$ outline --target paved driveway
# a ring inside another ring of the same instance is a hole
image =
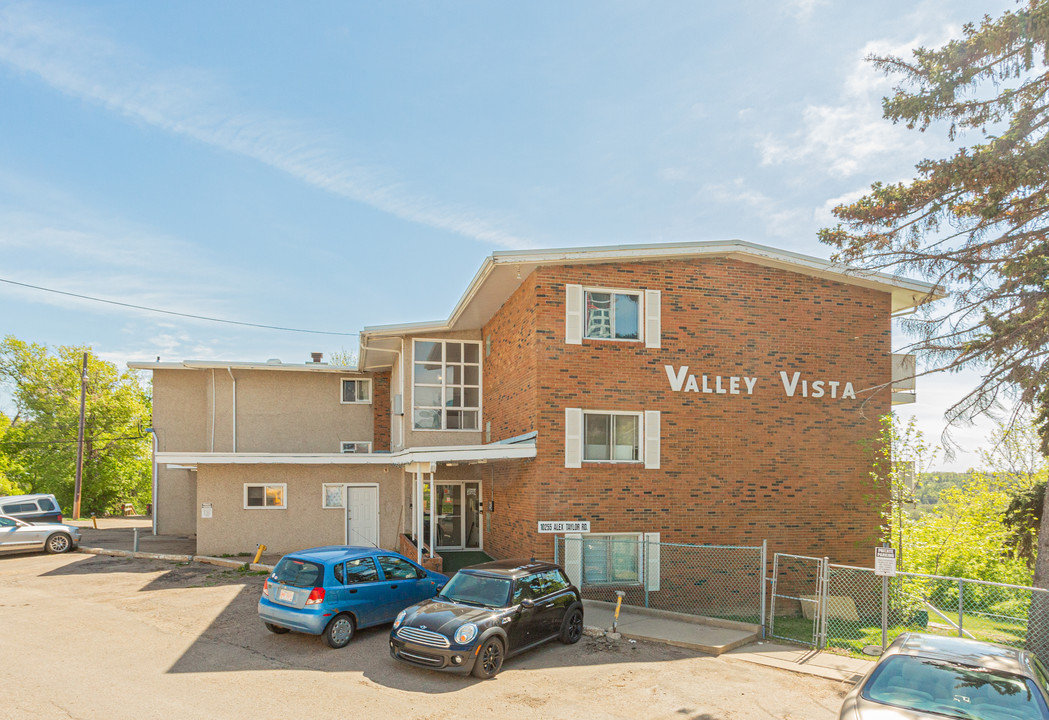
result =
[[[0,676],[5,679],[0,718],[316,718],[339,717],[380,718],[674,718],[680,720],[715,720],[771,718],[817,720],[835,718],[845,689],[838,683],[660,645],[586,638],[574,647],[554,643],[508,661],[500,676],[485,682],[403,666],[388,657],[388,626],[362,631],[348,648],[332,651],[319,638],[294,634],[276,636],[267,632],[254,614],[263,578],[199,564],[180,565],[146,560],[74,554],[62,556],[28,555],[0,557]]]

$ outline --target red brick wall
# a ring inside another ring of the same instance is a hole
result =
[[[495,442],[533,431],[538,407],[538,373],[536,351],[542,331],[536,326],[537,309],[536,274],[531,273],[483,330],[484,348],[491,337],[491,352],[482,351],[484,367],[484,422],[491,422],[491,441]],[[548,554],[552,542],[546,542],[547,548],[533,547],[535,540],[524,542],[533,535],[537,526],[536,495],[529,485],[532,481],[532,461],[495,462],[489,481],[485,483],[484,498],[495,502],[495,511],[491,516],[491,531],[485,534],[485,551],[496,557],[530,557],[534,548]]]
[[[513,519],[505,518],[498,505],[485,546],[499,556],[531,554],[536,548],[552,548],[551,538],[537,535],[535,520],[589,519],[593,532],[659,531],[664,542],[753,545],[769,539],[770,550],[827,556],[838,562],[867,562],[879,533],[877,498],[867,479],[871,460],[860,443],[878,434],[878,417],[890,410],[890,389],[868,390],[891,380],[890,297],[885,293],[725,258],[624,264],[547,266],[535,271],[485,328],[502,354],[485,369],[485,418],[506,435],[538,430],[538,458],[519,464],[496,479],[496,495],[511,496]],[[584,340],[582,345],[564,344],[564,284],[662,290],[662,348],[646,349],[642,343]],[[564,408],[661,412],[661,470],[646,470],[641,465],[584,463],[581,469],[564,468]],[[758,377],[753,396],[672,392],[663,365],[688,366],[691,374]],[[853,382],[856,400],[785,396],[778,371],[805,378]]]
[[[391,395],[390,372],[372,374],[373,444],[373,451],[391,451]]]

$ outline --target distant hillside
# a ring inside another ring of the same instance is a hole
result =
[[[920,474],[918,484],[915,493],[918,509],[927,510],[936,505],[941,491],[949,487],[961,487],[970,476],[969,472],[934,471]]]

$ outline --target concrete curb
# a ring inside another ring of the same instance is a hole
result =
[[[137,552],[132,555],[137,558],[142,558],[181,562],[188,562],[192,561],[194,556],[186,554],[169,554],[163,553]]]
[[[630,605],[623,608],[632,614],[714,627],[752,632],[760,632],[761,625],[688,614]],[[586,600],[585,603],[614,610],[617,603],[592,600]]]
[[[258,563],[250,563],[248,566],[249,569],[253,571],[261,571],[272,572],[276,566],[264,564]]]
[[[192,558],[193,561],[223,567],[238,569],[245,568],[249,565],[247,561],[230,558],[222,558],[206,556],[201,556],[197,555]]]
[[[134,557],[133,551],[117,550],[105,548],[88,547],[80,546],[77,551],[88,554],[124,557]]]

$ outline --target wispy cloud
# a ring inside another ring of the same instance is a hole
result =
[[[782,203],[761,192],[748,187],[741,177],[727,183],[705,185],[696,197],[697,201],[737,205],[749,214],[760,218],[768,235],[778,237],[795,238],[811,231],[812,221],[811,213],[798,208],[784,208]]]
[[[206,71],[192,68],[152,68],[147,58],[107,38],[104,30],[89,27],[81,18],[74,27],[65,19],[30,6],[15,4],[0,7],[0,62],[39,79],[63,93],[98,104],[131,119],[264,163],[305,183],[409,221],[506,247],[519,247],[529,244],[477,213],[443,203],[414,191],[384,171],[352,162],[340,148],[339,137],[287,118],[240,109],[228,98],[233,94]]]
[[[931,142],[929,137],[890,123],[882,117],[881,98],[889,93],[896,81],[876,70],[865,58],[871,54],[909,57],[911,49],[923,44],[936,44],[951,36],[957,28],[942,28],[936,37],[919,36],[902,43],[883,40],[868,43],[856,57],[841,89],[838,104],[811,104],[804,107],[799,130],[788,134],[767,133],[756,143],[764,165],[797,164],[816,166],[824,172],[837,177],[848,177],[895,162],[900,156],[918,159],[928,150]]]
[[[826,6],[830,4],[830,0],[790,0],[783,5],[788,11],[800,19],[805,19],[812,15],[816,8],[820,6]]]

